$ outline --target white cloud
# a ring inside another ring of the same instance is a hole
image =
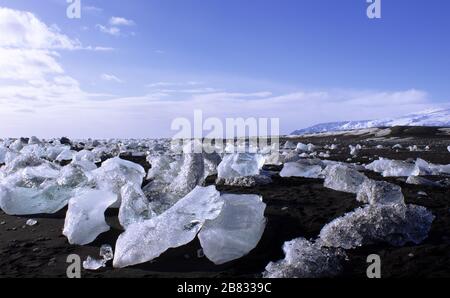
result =
[[[109,24],[112,26],[131,26],[135,25],[135,22],[132,20],[127,19],[122,17],[111,17],[109,21]]]
[[[81,43],[68,37],[55,25],[49,26],[42,22],[33,13],[4,8],[0,8],[0,104],[2,111],[20,111],[25,109],[34,110],[32,109],[58,105],[64,105],[79,101],[87,100],[90,95],[81,90],[78,81],[66,74],[59,60],[61,50],[88,50],[99,51],[108,49],[99,47],[83,47]]]
[[[110,81],[118,83],[123,83],[123,80],[122,80],[116,76],[115,75],[107,74],[103,74],[100,76],[102,80],[106,81]]]
[[[115,36],[119,36],[121,33],[121,32],[120,28],[116,27],[107,27],[97,23],[96,28],[99,30],[103,33]]]
[[[55,26],[48,26],[37,18],[30,12],[19,11],[7,8],[0,7],[0,25],[1,31],[0,38],[0,47],[28,48],[39,49],[76,49],[81,47],[81,43],[77,40],[70,39],[69,37],[61,33],[59,29]]]
[[[177,87],[196,86],[204,84],[201,82],[192,81],[184,82],[166,82],[162,81],[164,82],[157,82],[148,84],[145,86],[149,88],[162,87]]]

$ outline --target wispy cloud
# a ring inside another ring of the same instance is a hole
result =
[[[100,76],[100,77],[102,80],[107,81],[119,83],[123,83],[123,80],[114,75],[110,74],[105,74],[105,73]]]
[[[135,24],[136,23],[132,20],[121,17],[111,17],[109,21],[109,24],[112,26],[134,26]]]
[[[122,33],[121,32],[120,28],[116,27],[107,27],[100,24],[97,24],[96,27],[100,32],[114,36],[118,36]]]

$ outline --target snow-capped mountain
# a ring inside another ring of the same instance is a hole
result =
[[[417,113],[410,114],[402,117],[385,119],[374,120],[349,121],[325,123],[319,124],[306,128],[294,131],[291,135],[299,135],[317,133],[335,131],[350,130],[377,127],[409,126],[436,126],[445,127],[450,126],[450,109],[441,109],[439,110],[429,110]]]

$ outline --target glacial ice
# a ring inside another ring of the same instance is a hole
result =
[[[149,261],[159,256],[168,249],[186,244],[190,242],[194,239],[206,220],[214,220],[220,213],[224,202],[220,199],[220,195],[214,186],[204,187],[197,187],[169,209],[160,215],[139,223],[129,225],[124,233],[119,236],[116,245],[114,261],[114,267],[120,268]]]
[[[130,225],[138,222],[142,222],[156,215],[151,208],[148,200],[140,187],[132,183],[128,183],[121,188],[121,197],[122,201],[120,207],[118,216],[121,226],[125,229]]]
[[[225,194],[220,197],[224,202],[222,210],[217,218],[206,221],[198,235],[203,251],[207,258],[216,264],[222,264],[239,258],[247,254],[256,247],[264,231],[266,223],[266,219],[264,215],[266,204],[262,202],[262,197],[255,195],[241,195]]]
[[[224,185],[240,187],[252,187],[260,185],[266,185],[272,183],[272,180],[270,176],[264,175],[256,175],[252,176],[240,177],[227,178],[223,179],[217,178],[215,184],[218,185]]]
[[[143,180],[146,174],[144,168],[138,164],[115,157],[107,160],[103,162],[100,168],[96,169],[91,172],[93,180],[95,181],[97,188],[111,192],[119,195],[123,186],[128,183],[132,183],[141,186]],[[117,196],[118,200],[113,207],[120,207],[120,196]]]
[[[298,177],[313,178],[317,178],[321,177],[320,175],[323,169],[321,165],[315,164],[301,160],[301,161],[297,162],[293,162],[285,163],[280,173],[281,178],[282,177]]]
[[[194,153],[190,154],[185,154],[174,157],[153,157],[147,158],[152,162],[152,166],[147,177],[152,181],[144,187],[144,192],[150,201],[152,209],[158,214],[160,214],[172,206],[191,191],[198,185],[201,185],[209,174],[214,171],[214,163],[216,162],[212,156],[209,161],[204,161],[207,159],[206,154]],[[155,163],[155,168],[152,167]]]
[[[448,165],[438,165],[430,163],[429,163],[423,159],[417,158],[415,165],[419,170],[419,174],[422,175],[435,175],[450,174],[450,164]]]
[[[105,262],[112,260],[113,260],[114,256],[113,248],[109,245],[107,244],[101,245],[99,255],[102,257]]]
[[[356,156],[360,153],[359,152],[362,148],[362,146],[358,144],[359,145],[353,146],[354,145],[349,145],[350,153],[350,155],[355,156]]]
[[[332,221],[323,227],[320,233],[320,243],[325,246],[330,247],[338,247],[346,249],[350,249],[365,245],[386,242],[395,246],[402,246],[410,242],[417,244],[421,243],[427,236],[435,217],[424,207],[414,205],[394,204],[389,205],[369,205],[358,209]]]
[[[324,187],[339,191],[351,193],[356,193],[360,190],[361,185],[367,178],[366,176],[353,169],[342,165],[332,165],[326,167],[323,172],[325,176]]]
[[[411,176],[407,178],[406,182],[407,184],[418,185],[436,187],[442,187],[442,185],[438,183],[428,179],[422,177],[416,176]]]
[[[394,184],[383,181],[378,181],[367,179],[362,183],[357,196],[357,201],[373,205],[378,204],[404,204],[404,198],[401,187]]]
[[[415,164],[409,163],[405,161],[392,160],[388,159],[381,158],[378,160],[374,161],[368,165],[365,166],[366,169],[379,173],[381,173],[383,177],[400,177],[417,176],[421,173],[419,167]]]
[[[117,201],[117,194],[104,190],[88,189],[70,199],[69,203],[69,207],[66,215],[63,233],[68,239],[69,243],[72,244],[84,245],[90,243],[96,239],[98,235],[109,230],[109,227],[106,223],[104,213],[108,207],[109,207]]]
[[[342,263],[345,255],[338,249],[332,248],[321,247],[320,244],[311,242],[303,238],[298,238],[284,243],[283,250],[285,254],[285,258],[276,262],[271,262],[267,265],[263,274],[263,278],[320,278],[337,276],[343,270]]]
[[[86,270],[93,270],[91,271],[97,270],[103,267],[105,267],[105,264],[103,259],[95,259],[90,256],[89,255],[85,261],[83,261],[83,268]]]
[[[37,220],[33,219],[29,219],[26,221],[26,225],[30,226],[34,226],[38,223]]]
[[[58,161],[69,161],[73,159],[74,153],[69,149],[65,149],[57,156],[55,160]]]
[[[235,154],[230,154],[225,156],[221,162],[218,167],[218,178],[229,178],[251,176],[258,175],[260,170],[263,166],[265,161],[263,156],[259,154],[243,153],[237,153]]]
[[[9,149],[5,147],[0,145],[0,165],[5,163],[6,155],[9,150]]]
[[[111,246],[107,244],[105,244],[100,247],[100,251],[99,254],[102,259],[95,259],[90,256],[88,256],[86,260],[83,263],[83,268],[87,270],[97,270],[103,267],[106,267],[107,262],[111,260],[113,260],[114,256],[113,250]]]
[[[296,149],[297,147],[297,145],[293,142],[288,140],[285,144],[284,143],[283,149]]]
[[[56,184],[51,183],[51,184],[38,188],[32,188],[20,186],[8,185],[0,185],[0,207],[7,215],[20,215],[43,214],[53,214],[65,207],[73,192],[73,189],[62,187]]]

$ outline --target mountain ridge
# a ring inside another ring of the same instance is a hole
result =
[[[413,113],[398,117],[375,120],[367,120],[345,121],[322,123],[318,124],[292,132],[291,135],[299,135],[347,130],[363,129],[367,128],[382,127],[405,126],[441,126],[443,127],[450,126],[450,109],[433,109],[415,113]]]

